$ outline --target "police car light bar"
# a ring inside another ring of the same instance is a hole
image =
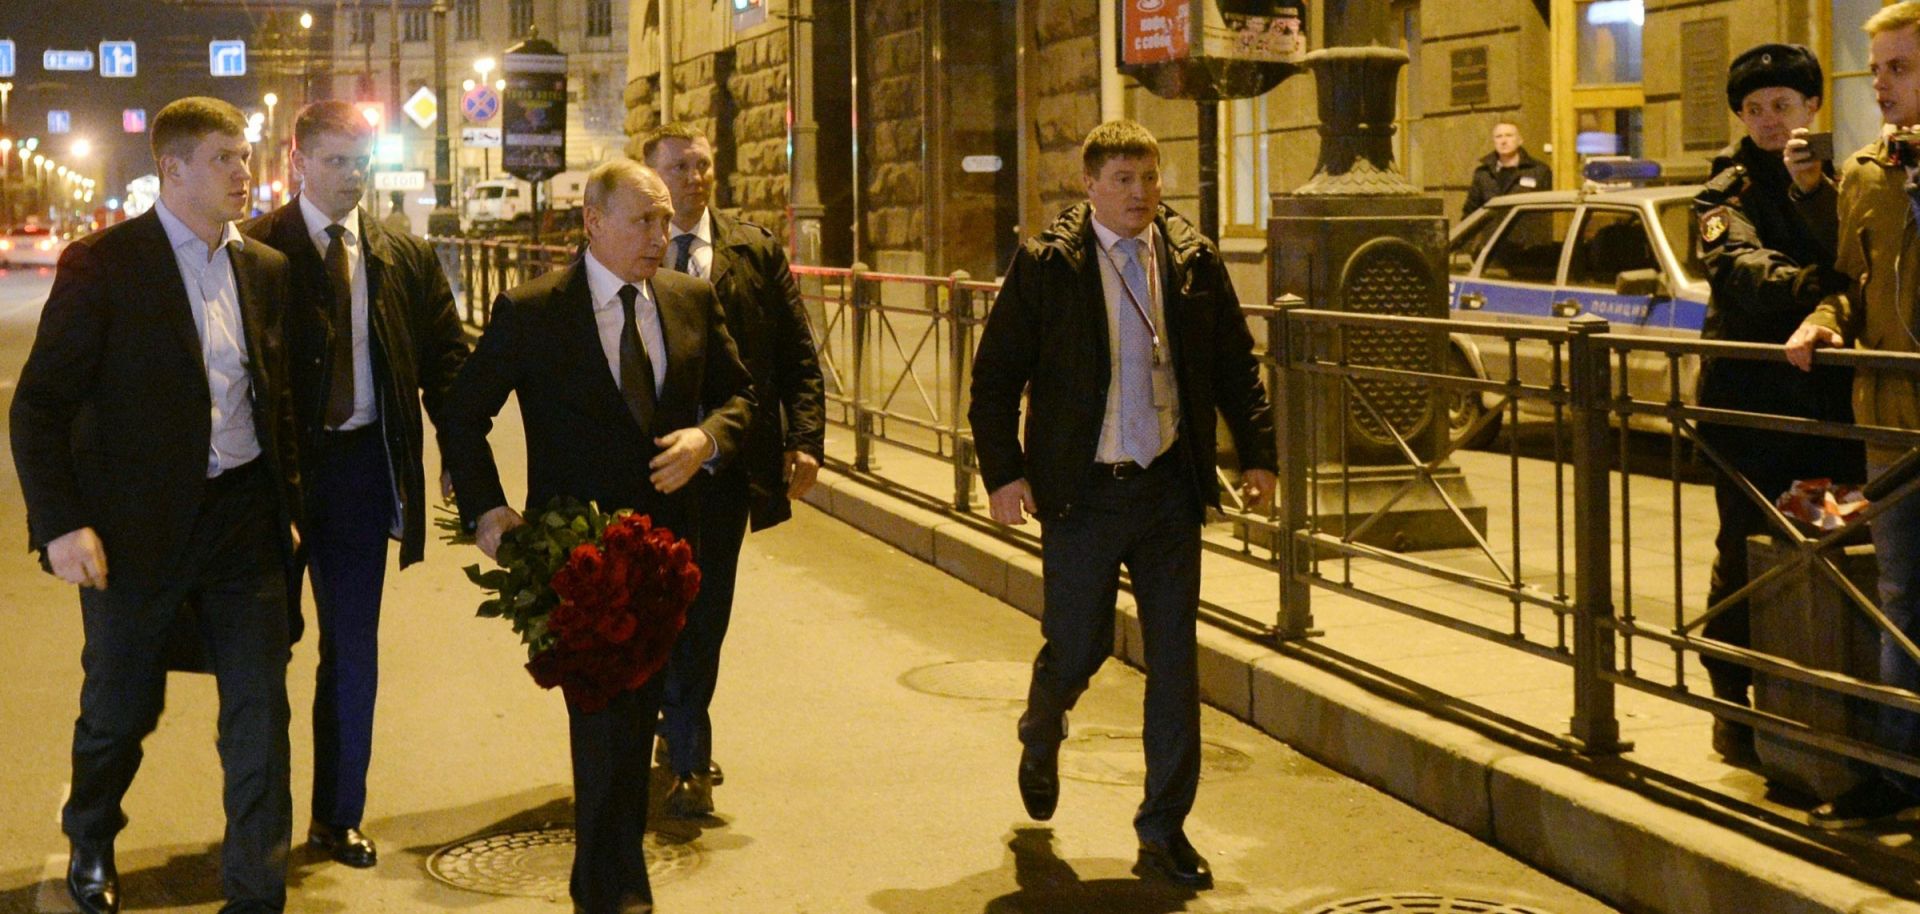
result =
[[[1607,184],[1658,180],[1662,174],[1662,168],[1658,162],[1642,159],[1616,158],[1590,160],[1583,168],[1583,177],[1596,183]]]

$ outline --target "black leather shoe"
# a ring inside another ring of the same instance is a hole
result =
[[[667,815],[684,819],[695,819],[710,815],[715,811],[711,783],[704,774],[677,777],[674,785],[664,802],[664,809]]]
[[[717,762],[710,759],[708,769],[708,774],[710,782],[713,786],[721,786],[724,782],[724,774]]]
[[[1714,750],[1726,763],[1737,766],[1750,766],[1758,763],[1754,729],[1749,725],[1717,717],[1713,724],[1711,743]]]
[[[377,850],[374,842],[356,828],[338,829],[314,822],[309,828],[308,845],[327,852],[333,860],[357,868],[371,868],[377,863]]]
[[[1024,744],[1018,770],[1018,785],[1025,808],[1030,817],[1039,821],[1046,821],[1055,813],[1059,797],[1058,759],[1059,742]]]
[[[1156,875],[1182,886],[1205,889],[1213,887],[1213,877],[1208,863],[1195,849],[1183,834],[1176,833],[1172,838],[1164,841],[1142,839],[1138,859],[1133,871],[1137,875]]]
[[[1827,803],[1814,809],[1810,815],[1810,825],[1827,830],[1842,830],[1882,825],[1897,821],[1912,821],[1920,817],[1920,798],[1913,797],[1879,777],[1872,777]]]
[[[110,845],[103,850],[75,843],[71,846],[70,859],[65,887],[81,914],[117,914],[120,910],[120,896],[117,874]]]

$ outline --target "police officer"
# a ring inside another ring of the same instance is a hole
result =
[[[1813,155],[1807,136],[1821,105],[1822,69],[1814,54],[1798,45],[1761,44],[1737,56],[1730,66],[1727,93],[1730,106],[1749,134],[1716,155],[1712,177],[1694,200],[1701,259],[1707,269],[1712,294],[1701,336],[1709,340],[1783,344],[1826,294],[1844,290],[1849,278],[1833,269],[1838,225],[1832,163]],[[1864,456],[1857,443],[1728,425],[1701,425],[1702,437],[1727,466],[1712,461],[1719,528],[1707,601],[1709,613],[1748,583],[1746,537],[1772,530],[1767,510],[1748,496],[1733,473],[1746,478],[1762,496],[1773,500],[1796,480],[1824,477],[1855,483],[1864,477]],[[1850,371],[1828,367],[1804,374],[1785,363],[1710,358],[1702,371],[1697,402],[1715,408],[1851,422]],[[1751,671],[1733,662],[1703,657],[1715,698],[1748,706]],[[1713,735],[1713,749],[1731,762],[1754,760],[1752,727],[1717,717]],[[1742,647],[1751,645],[1745,600],[1724,608],[1703,627],[1706,637]]]

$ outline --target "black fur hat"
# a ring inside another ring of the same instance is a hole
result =
[[[1823,96],[1823,75],[1821,65],[1813,53],[1803,46],[1786,44],[1762,44],[1745,51],[1733,60],[1729,68],[1727,94],[1730,108],[1737,113],[1747,95],[1761,88],[1782,87],[1796,90],[1808,97]]]

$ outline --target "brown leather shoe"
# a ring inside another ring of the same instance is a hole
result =
[[[377,849],[373,841],[356,828],[337,829],[320,823],[310,825],[308,840],[310,846],[327,852],[333,860],[355,868],[370,868],[377,864]]]

